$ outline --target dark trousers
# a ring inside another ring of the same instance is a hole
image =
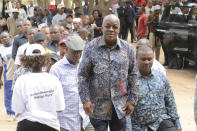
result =
[[[176,131],[176,128],[171,120],[166,120],[162,121],[162,122],[157,130],[158,131]],[[150,128],[148,131],[152,131]]]
[[[17,131],[59,131],[55,129],[46,125],[36,122],[33,122],[25,119],[25,120],[19,122],[17,126]]]
[[[112,114],[112,119],[110,120],[102,120],[90,118],[90,121],[93,126],[95,130],[96,131],[108,131],[108,124],[110,128],[110,131],[126,131],[126,119],[125,117],[121,119],[118,119],[115,109],[113,107]]]
[[[133,23],[130,23],[126,22],[125,36],[123,36],[124,38],[122,39],[127,40],[128,36],[128,32],[130,29],[131,38],[131,42],[133,42],[134,36],[133,27]]]
[[[126,31],[125,31],[127,27],[126,28],[126,24],[124,20],[120,20],[120,27],[119,38],[124,39],[125,41],[126,37]]]

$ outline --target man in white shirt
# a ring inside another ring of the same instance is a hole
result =
[[[29,45],[34,43],[33,38],[34,34],[38,33],[37,32],[37,29],[35,28],[30,28],[29,30],[28,28],[27,34],[28,42],[19,47],[17,53],[15,60],[15,64],[19,67],[21,65],[20,58],[23,54],[24,55],[26,49]]]
[[[81,57],[82,51],[85,45],[82,39],[77,35],[71,35],[73,36],[68,36],[66,40],[66,53],[65,55],[62,59],[52,66],[50,73],[56,76],[60,81],[61,82],[64,94],[64,98],[66,107],[64,111],[58,113],[58,118],[60,122],[60,131],[81,131],[82,128],[85,129],[89,123],[89,117],[86,115],[84,109],[83,111],[83,106],[80,98],[78,88],[77,69],[80,57]]]
[[[64,12],[64,5],[63,4],[59,4],[57,7],[58,12],[57,13],[54,17],[53,16],[52,23],[53,25],[58,24],[59,21],[67,19],[66,18],[66,14]]]
[[[8,121],[10,121],[14,120],[14,116],[15,114],[12,109],[11,107],[11,103],[12,95],[13,91],[11,90],[12,86],[13,74],[16,69],[16,67],[12,58],[12,47],[11,36],[6,32],[2,32],[0,36],[1,43],[3,44],[0,48],[0,87],[2,84],[1,77],[3,72],[4,75],[4,102],[7,114],[9,118],[8,117]],[[3,71],[4,69],[4,74]]]
[[[28,18],[35,16],[34,15],[34,1],[33,0],[29,0],[29,5],[27,10],[27,14]]]

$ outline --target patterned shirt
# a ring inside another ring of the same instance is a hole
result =
[[[132,115],[132,125],[133,131],[147,131],[148,128],[153,129],[151,130],[156,131],[162,121],[170,118],[177,128],[181,128],[179,117],[177,111],[177,109],[172,90],[171,89],[169,82],[167,78],[164,74],[152,69],[149,77],[145,77],[140,74],[138,75],[139,83],[139,93],[137,105],[136,104],[134,112]]]
[[[60,127],[70,131],[81,131],[81,126],[82,120],[83,118],[83,128],[84,128],[88,125],[89,121],[89,117],[86,115],[84,109],[83,111],[83,106],[80,99],[78,90],[77,71],[77,67],[73,66],[75,65],[70,64],[66,57],[64,56],[65,57],[53,65],[50,71],[50,73],[56,76],[60,81],[61,82],[64,94],[64,99],[66,107],[64,110],[58,113],[58,118],[60,122]]]
[[[118,118],[120,119],[124,117],[126,113],[121,109],[125,105],[127,101],[135,104],[138,95],[137,88],[137,75],[136,60],[133,47],[132,48],[131,44],[118,38],[117,39],[117,43],[114,47],[110,49],[105,43],[103,36],[97,38],[92,41],[85,47],[81,61],[79,67],[78,75],[79,81],[79,91],[82,103],[87,103],[85,102],[91,101],[93,105],[93,113],[90,117],[97,119],[106,120],[111,120],[112,110],[112,104],[116,111]]]

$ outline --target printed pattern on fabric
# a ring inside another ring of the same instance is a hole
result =
[[[181,128],[181,127],[178,114],[176,105],[172,90],[170,86],[169,82],[167,78],[164,74],[152,69],[149,77],[143,77],[143,76],[139,74],[138,76],[139,82],[139,93],[137,105],[135,107],[134,113],[133,113],[131,118],[133,131],[145,131],[149,128],[155,131],[157,130],[160,124],[163,120],[170,119],[172,120],[177,128]]]
[[[137,75],[136,60],[133,47],[132,48],[131,44],[118,38],[117,43],[114,47],[110,49],[105,43],[103,36],[95,39],[88,44],[84,49],[81,61],[79,65],[78,75],[79,83],[79,93],[83,104],[89,101],[93,102],[93,113],[90,117],[97,119],[106,120],[111,120],[112,108],[112,104],[114,105],[117,115],[119,119],[123,118],[126,112],[122,111],[122,107],[126,104],[127,101],[135,104],[137,100],[138,91],[137,90]]]

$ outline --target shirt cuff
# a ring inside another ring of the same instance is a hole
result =
[[[181,129],[181,127],[180,120],[178,119],[175,120],[175,125],[177,129]]]
[[[88,97],[83,97],[85,98],[81,98],[82,105],[83,104],[84,104],[90,101],[90,98]]]
[[[132,104],[134,107],[137,103],[136,100],[130,98],[130,99],[127,100],[127,102]]]

